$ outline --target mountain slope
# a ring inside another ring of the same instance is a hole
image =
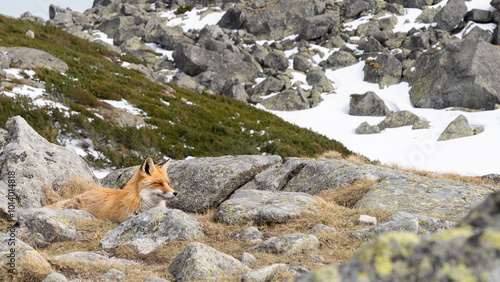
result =
[[[8,47],[31,47],[47,52],[64,61],[70,67],[65,74],[41,68],[35,69],[35,75],[19,72],[25,79],[7,79],[0,76],[3,81],[0,98],[0,124],[3,125],[8,118],[15,115],[21,115],[43,136],[52,142],[74,144],[83,147],[85,158],[97,167],[112,166],[120,167],[134,165],[148,155],[160,159],[167,157],[180,159],[190,156],[217,156],[229,154],[277,154],[283,156],[314,156],[329,150],[336,150],[345,155],[351,154],[342,144],[310,131],[290,124],[271,114],[223,96],[201,95],[178,88],[174,88],[149,81],[136,71],[119,66],[122,61],[134,62],[134,58],[129,55],[120,56],[101,45],[76,37],[56,28],[0,16],[0,45]],[[69,109],[36,106],[30,98],[19,95],[12,98],[14,92],[23,84],[37,85],[37,81],[45,85],[44,97],[65,106]],[[115,108],[117,102],[134,105],[139,115],[132,116]],[[33,30],[36,36],[33,40],[24,35],[29,30]],[[123,124],[120,119],[128,120]]]

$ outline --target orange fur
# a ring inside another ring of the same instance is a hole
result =
[[[165,206],[165,200],[173,199],[177,194],[170,186],[170,182],[166,170],[171,160],[165,163],[155,166],[151,158],[147,158],[131,179],[121,189],[101,188],[96,188],[76,196],[71,199],[61,201],[46,207],[58,209],[79,209],[87,211],[91,213],[98,218],[108,219],[120,223],[127,220],[141,212],[157,206]]]

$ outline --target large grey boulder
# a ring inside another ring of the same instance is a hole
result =
[[[365,60],[366,63],[364,69],[364,81],[375,83],[378,83],[380,88],[384,88],[384,87],[399,83],[401,79],[403,71],[402,67],[402,63],[394,56],[390,54],[383,54],[377,54],[375,59],[369,59]]]
[[[296,70],[304,72],[306,72],[313,66],[304,56],[300,55],[296,55],[293,60],[293,69]]]
[[[352,65],[356,64],[358,61],[354,56],[352,53],[344,51],[340,50],[342,51],[337,51],[333,53],[333,54],[329,56],[326,62],[326,67],[330,68],[333,70],[338,69]]]
[[[14,67],[24,69],[32,69],[40,67],[59,72],[65,72],[68,70],[68,66],[65,62],[46,52],[36,49],[24,47],[0,47],[0,53],[4,53],[9,59],[9,63],[13,65]]]
[[[415,66],[415,71],[410,82],[410,97],[413,104],[417,107],[423,107],[439,109],[450,107],[460,107],[493,110],[500,97],[500,71],[496,67],[500,62],[500,49],[486,42],[466,39],[459,43],[447,45],[444,49],[434,54],[420,56],[417,60]]]
[[[306,193],[288,192],[278,192],[254,190],[238,190],[226,201],[220,205],[215,214],[213,219],[229,224],[241,224],[252,223],[256,224],[277,223],[284,223],[292,219],[300,217],[318,211],[315,205],[317,201],[314,197]]]
[[[18,220],[20,223],[20,227],[18,231],[18,235],[23,241],[27,242],[36,247],[47,247],[51,242],[68,241],[75,241],[83,237],[85,234],[77,225],[77,220],[93,218],[95,217],[91,214],[82,210],[58,210],[46,208],[37,208],[19,211]]]
[[[274,92],[278,92],[282,91],[285,86],[285,81],[279,79],[271,76],[270,76],[255,86],[253,90],[253,94],[255,95],[262,96],[270,94]]]
[[[378,124],[379,128],[382,130],[386,128],[393,128],[406,126],[413,125],[419,122],[420,122],[420,118],[416,115],[409,111],[399,111],[395,112],[392,112],[388,113],[386,118]]]
[[[20,273],[29,273],[36,266],[36,272],[34,272],[32,277],[36,275],[40,275],[40,277],[44,277],[53,272],[51,266],[40,254],[40,253],[19,239],[15,238],[15,233],[10,232],[6,234],[0,232],[0,263],[2,267],[0,271],[4,281],[15,281],[15,275],[9,274],[9,270],[13,270],[15,274]]]
[[[401,232],[387,234],[368,243],[355,254],[352,259],[340,268],[336,266],[327,266],[313,271],[302,277],[297,277],[291,281],[322,281],[323,276],[334,281],[359,281],[360,274],[368,281],[464,281],[469,279],[475,281],[496,281],[499,277],[500,254],[498,250],[498,239],[500,235],[499,220],[500,192],[491,195],[460,222],[459,227],[445,230],[433,235],[422,237],[416,234]]]
[[[419,234],[434,234],[444,229],[455,228],[456,222],[447,221],[442,219],[416,214],[412,214],[405,212],[399,212],[387,218],[388,219],[381,224],[371,227],[364,228],[359,230],[346,232],[347,235],[356,238],[372,238],[381,236],[389,232],[409,232]]]
[[[193,242],[186,246],[186,248],[180,253],[179,253],[169,266],[169,272],[173,274],[177,281],[206,280],[217,280],[222,279],[225,277],[247,272],[251,269],[233,257],[218,251],[206,245],[197,242]]]
[[[474,135],[474,131],[470,126],[466,117],[462,115],[459,115],[456,119],[451,122],[443,132],[438,139],[438,141],[443,141],[452,139],[465,137],[472,136]]]
[[[167,202],[167,206],[191,212],[201,212],[218,206],[229,197],[232,193],[245,184],[253,179],[256,175],[270,166],[281,163],[281,157],[277,156],[231,156],[203,158],[173,162],[169,167],[169,177],[171,181],[171,187],[179,193],[175,200]]]
[[[95,178],[92,171],[85,161],[80,157],[71,149],[53,144],[47,141],[28,125],[28,124],[20,115],[9,119],[6,124],[8,135],[4,143],[3,147],[0,147],[0,178],[6,182],[9,174],[14,174],[16,185],[14,193],[16,194],[14,202],[18,208],[34,208],[41,207],[41,201],[44,194],[44,187],[46,186],[55,190],[59,189],[70,180],[71,176],[77,176],[87,181],[93,181]],[[8,191],[4,191],[4,195],[8,195]]]
[[[487,195],[499,189],[498,187],[490,186],[482,186],[466,183],[444,179],[433,179],[408,173],[401,177],[395,178],[389,177],[371,186],[366,194],[361,200],[356,203],[355,207],[360,208],[377,209],[387,209],[397,211],[403,211],[416,214],[421,213],[428,213],[437,214],[454,218],[463,216],[487,197]]]
[[[248,93],[247,93],[243,84],[240,79],[228,79],[223,86],[221,94],[228,96],[232,98],[240,101],[247,102],[247,101],[249,97]]]
[[[385,116],[391,112],[387,107],[382,99],[377,96],[375,92],[369,91],[364,94],[360,95],[354,95],[356,94],[351,95],[350,105],[349,112],[350,115],[363,116]]]
[[[281,71],[285,71],[288,67],[289,63],[287,57],[283,54],[285,53],[277,51],[273,51],[268,53],[263,62],[263,66],[269,68],[275,69]]]
[[[339,13],[337,12],[331,12],[307,18],[305,18],[303,23],[301,23],[301,29],[299,33],[299,38],[306,40],[312,40],[321,38],[330,33],[334,30],[334,34],[339,28],[340,24]]]
[[[311,104],[307,97],[307,93],[299,89],[296,90],[290,89],[283,91],[276,95],[266,99],[261,102],[264,107],[269,110],[286,111],[291,111],[307,109],[311,107]]]
[[[106,34],[110,37],[114,37],[117,30],[120,29],[133,27],[135,25],[135,21],[134,17],[130,16],[121,17],[117,16],[117,17],[112,18],[101,23],[97,26],[97,30],[98,29]]]
[[[223,53],[223,54],[208,50],[202,48],[191,44],[177,44],[173,56],[176,66],[182,71],[192,76],[197,75],[205,71],[211,71],[218,74],[221,80],[224,81],[228,79],[239,79],[243,82],[253,82],[260,68],[260,66],[249,53],[242,53],[238,54],[234,53]],[[225,83],[221,82],[221,86]]]
[[[295,234],[291,234],[285,235],[278,237],[273,237],[257,245],[246,250],[248,252],[264,252],[276,254],[280,254],[291,255],[299,253],[302,253],[306,251],[315,250],[319,248],[319,241],[316,236],[309,234],[303,234],[297,233]]]
[[[307,83],[311,85],[315,89],[319,92],[330,92],[334,90],[334,88],[331,81],[327,78],[324,72],[319,68],[311,68],[307,73],[306,79]]]
[[[283,38],[289,35],[298,33],[302,30],[302,26],[305,24],[304,19],[312,17],[323,12],[319,6],[314,1],[286,0],[281,0],[276,3],[267,3],[266,7],[261,11],[255,11],[243,9],[239,7],[234,8],[230,8],[222,18],[218,24],[221,28],[236,29],[244,29],[249,33],[261,37],[272,39],[279,38]]]
[[[362,0],[348,0],[350,1],[346,1],[344,13],[345,17],[350,18],[354,18],[360,14],[361,13],[372,8],[372,6],[369,2]]]
[[[436,2],[432,0],[389,0],[388,3],[392,3],[399,4],[406,8],[417,8],[421,9],[425,6],[429,6]]]
[[[369,179],[377,181],[387,177],[398,177],[402,175],[402,172],[392,168],[363,164],[352,163],[342,159],[325,159],[308,162],[293,178],[292,177],[281,191],[304,192],[315,195],[325,190],[332,190],[352,183],[361,179]]]
[[[124,222],[114,229],[107,232],[103,237],[100,242],[103,249],[111,251],[119,246],[126,245],[131,245],[141,254],[149,254],[164,244],[173,241],[180,241],[204,239],[204,234],[200,223],[180,210],[170,209],[163,207],[156,207],[140,214]]]
[[[434,20],[437,24],[437,28],[442,29],[448,31],[452,31],[464,18],[467,13],[467,7],[464,0],[449,0],[445,6],[438,12],[434,18]]]

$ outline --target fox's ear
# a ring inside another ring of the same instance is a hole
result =
[[[151,175],[155,169],[153,161],[149,156],[142,165],[140,169],[143,174],[147,174]]]
[[[168,160],[162,163],[158,164],[158,166],[166,172],[171,160],[171,159]]]

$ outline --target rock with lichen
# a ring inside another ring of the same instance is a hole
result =
[[[246,251],[251,253],[258,252],[263,252],[276,254],[280,254],[291,255],[307,251],[319,249],[319,241],[316,236],[309,234],[304,234],[296,233],[294,234],[290,234],[277,237],[273,237],[257,245],[246,250]]]
[[[20,211],[18,217],[20,223],[20,227],[18,231],[18,236],[24,241],[33,246],[40,247],[44,247],[54,242],[57,242],[69,240],[77,240],[83,237],[85,234],[77,225],[77,220],[93,218],[95,217],[91,214],[82,210],[61,210],[46,208],[35,208]]]
[[[458,218],[465,215],[473,208],[486,198],[488,194],[499,190],[499,188],[494,186],[484,186],[445,179],[434,178],[434,179],[408,173],[405,177],[391,178],[389,177],[371,186],[365,196],[356,203],[355,207],[359,208],[376,209],[387,209],[397,211],[403,211],[411,213],[428,213],[437,214],[453,218]]]
[[[255,224],[278,223],[284,223],[293,219],[301,217],[318,211],[315,205],[317,201],[314,197],[306,193],[290,192],[251,190],[238,190],[226,201],[219,206],[214,216],[216,220],[229,224],[255,223]]]
[[[139,254],[149,254],[166,243],[174,241],[200,240],[204,239],[204,235],[201,224],[196,220],[180,210],[157,207],[139,214],[124,222],[117,227],[107,232],[99,242],[104,250],[111,251],[120,246],[125,245],[130,245],[134,247]]]
[[[363,247],[344,266],[326,266],[313,271],[302,276],[290,279],[289,281],[333,281],[497,281],[500,277],[500,246],[499,242],[500,234],[500,225],[498,224],[500,216],[500,193],[496,193],[489,196],[485,201],[470,212],[461,222],[459,227],[443,230],[431,236],[423,237],[413,233],[404,232],[390,233],[372,241]]]
[[[169,272],[175,276],[176,281],[209,280],[218,280],[228,276],[235,275],[246,272],[247,272],[251,269],[231,256],[220,252],[204,244],[196,242],[192,242],[181,252],[178,254],[169,266]]]
[[[474,130],[471,128],[466,117],[462,115],[459,115],[455,120],[450,123],[440,136],[438,140],[439,141],[443,141],[452,139],[465,137],[472,136],[475,134]]]

